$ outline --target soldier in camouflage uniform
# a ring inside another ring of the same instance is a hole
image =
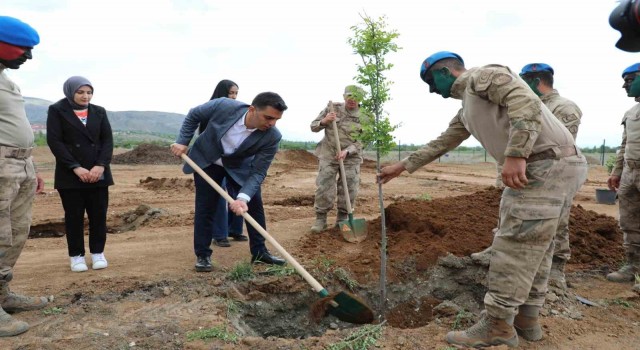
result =
[[[562,123],[569,131],[575,140],[577,136],[578,129],[582,115],[582,112],[576,104],[570,100],[560,96],[557,90],[553,89],[554,71],[552,67],[543,63],[532,63],[524,66],[519,74],[523,79],[540,99],[544,104]],[[569,212],[566,212],[564,216],[560,218],[560,222],[555,237],[555,249],[552,261],[552,266],[549,278],[549,284],[566,291],[566,281],[564,271],[565,266],[570,257],[569,234]],[[475,253],[471,255],[474,260],[484,262],[488,262],[490,255],[490,247],[479,253]],[[498,166],[499,172],[501,172],[500,166]]]
[[[421,66],[421,78],[429,85],[432,92],[462,100],[462,107],[451,121],[447,130],[437,138],[399,162],[381,169],[377,180],[384,184],[407,170],[412,172],[458,146],[463,141],[473,135],[502,166],[502,180],[505,185],[500,206],[500,223],[494,238],[488,275],[488,291],[484,297],[485,308],[478,323],[465,331],[448,333],[446,338],[449,343],[473,347],[482,347],[503,344],[517,347],[519,335],[530,341],[542,339],[542,330],[538,321],[539,311],[544,302],[554,246],[554,238],[560,218],[569,210],[575,193],[586,179],[587,163],[576,147],[572,135],[550,111],[542,105],[540,100],[520,77],[506,66],[492,65],[466,70],[461,57],[455,53],[444,51],[428,57]]]
[[[624,246],[626,250],[627,262],[620,270],[607,275],[607,280],[615,282],[631,282],[635,280],[635,275],[640,273],[640,103],[638,103],[625,113],[622,120],[623,134],[621,147],[617,155],[616,162],[608,181],[609,188],[617,191],[619,202],[619,217],[620,227],[624,234]],[[640,63],[636,63],[623,71],[622,76],[624,80],[623,88],[627,91],[627,96],[635,98],[636,102],[640,102]],[[640,291],[640,284],[635,284],[634,290]]]
[[[31,155],[34,139],[33,133],[26,115],[24,100],[17,85],[8,78],[5,71],[9,69],[18,69],[27,60],[32,58],[31,48],[40,42],[37,32],[27,24],[12,17],[0,16],[0,307],[0,337],[12,336],[25,332],[29,329],[29,325],[25,322],[14,319],[6,312],[13,312],[40,309],[48,304],[47,298],[23,296],[10,291],[9,284],[13,276],[13,269],[28,237],[30,231],[32,202],[36,193],[43,191],[44,183],[41,177],[37,174]]]
[[[360,165],[362,161],[362,144],[353,137],[361,131],[359,106],[357,98],[363,96],[363,90],[355,85],[350,85],[345,88],[344,96],[344,103],[336,103],[330,102],[311,124],[311,131],[316,132],[324,131],[324,137],[317,145],[315,153],[319,160],[319,168],[316,182],[317,188],[315,194],[314,208],[316,213],[316,219],[310,231],[318,234],[327,228],[327,214],[332,208],[337,193],[338,198],[337,203],[338,212],[336,222],[348,219],[346,200],[340,176],[338,156],[343,160],[351,206],[354,207],[358,191],[360,179]],[[341,149],[336,151],[336,142],[332,123],[333,119],[337,124]]]

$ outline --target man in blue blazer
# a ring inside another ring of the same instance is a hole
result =
[[[218,98],[191,109],[185,119],[175,143],[171,145],[171,150],[174,155],[179,156],[188,151],[188,156],[218,184],[226,177],[228,189],[230,187],[238,194],[234,202],[228,207],[239,216],[246,211],[266,230],[266,223],[261,194],[261,186],[270,165],[277,151],[281,135],[275,125],[287,108],[286,104],[278,94],[271,92],[264,92],[257,95],[250,105],[236,100],[225,98]],[[199,272],[207,272],[212,270],[210,245],[212,241],[213,223],[217,202],[220,196],[191,166],[185,164],[183,170],[186,174],[194,173],[195,193],[194,248],[197,259],[195,269]],[[252,262],[283,265],[286,261],[273,255],[266,249],[264,237],[251,226],[247,224]],[[195,141],[189,150],[188,146],[198,126],[202,121],[209,121],[206,129]]]

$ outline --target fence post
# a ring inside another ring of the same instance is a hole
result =
[[[398,159],[400,162],[401,158],[401,144],[399,140],[398,142]]]
[[[604,166],[605,162],[605,145],[606,141],[607,140],[603,139],[603,143],[601,149],[601,165]]]

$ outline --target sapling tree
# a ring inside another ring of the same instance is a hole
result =
[[[358,73],[354,78],[357,83],[365,87],[365,91],[355,91],[356,97],[360,102],[362,131],[357,137],[364,145],[373,146],[376,151],[376,169],[379,174],[381,157],[390,152],[395,145],[391,134],[398,126],[391,123],[383,107],[385,103],[390,99],[389,88],[392,83],[385,76],[385,72],[390,70],[394,65],[386,62],[385,57],[392,52],[397,52],[400,48],[394,41],[399,35],[396,30],[387,30],[386,17],[382,16],[375,20],[365,14],[360,15],[364,22],[350,28],[354,34],[348,41],[352,48],[354,53],[360,56],[362,62],[356,65]],[[382,186],[379,182],[378,187],[379,203],[381,215],[381,258],[380,281],[380,315],[384,316],[386,305],[386,271],[387,243],[385,217]]]

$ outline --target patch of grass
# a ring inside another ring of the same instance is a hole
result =
[[[461,310],[456,314],[455,319],[452,328],[453,330],[457,330],[460,329],[465,326],[466,320],[470,320],[473,316],[473,314],[464,310]]]
[[[432,196],[427,193],[425,193],[423,194],[418,196],[418,199],[421,200],[426,201],[430,201],[432,200]]]
[[[617,298],[618,299],[615,299],[611,300],[611,304],[618,305],[619,305],[625,308],[630,308],[634,305],[628,301]]]
[[[226,299],[226,314],[228,319],[231,315],[238,314],[240,311],[240,303],[234,300],[230,299]]]
[[[225,325],[222,324],[211,328],[194,331],[187,332],[186,336],[188,341],[202,340],[213,339],[218,339],[223,341],[226,343],[237,343],[240,335],[228,331]]]
[[[638,274],[634,274],[635,284],[640,284],[640,275]]]
[[[442,348],[439,350],[456,350],[456,348],[454,347],[449,346],[447,347]]]
[[[317,264],[326,271],[332,266],[336,263],[335,260],[330,259],[324,256],[322,256],[317,259]]]
[[[330,344],[325,347],[325,350],[366,350],[372,347],[377,347],[377,342],[382,336],[382,329],[383,323],[376,325],[366,325],[349,334],[346,338],[339,342]]]
[[[251,279],[256,275],[253,271],[251,263],[246,261],[243,261],[236,264],[227,275],[228,278],[234,281],[245,281]]]
[[[64,309],[59,307],[50,307],[52,308],[47,308],[42,310],[43,314],[46,315],[56,315],[64,313]]]
[[[266,271],[270,274],[277,276],[287,276],[291,275],[296,274],[296,270],[291,266],[287,264],[288,265],[272,265],[267,268]]]
[[[342,268],[336,268],[333,272],[337,279],[342,282],[353,292],[356,288],[360,286],[358,282],[351,277],[349,272]]]

